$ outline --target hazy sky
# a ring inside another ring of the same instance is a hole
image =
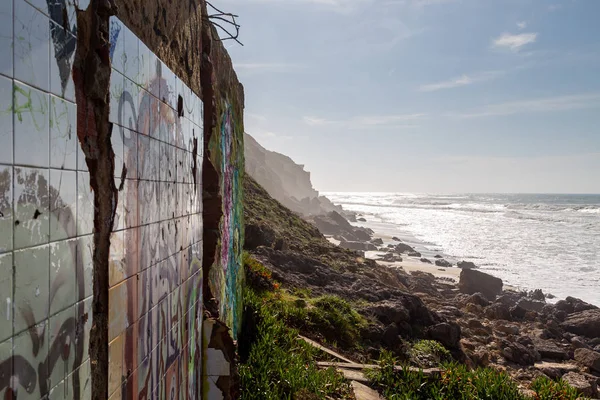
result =
[[[240,15],[241,37],[245,47],[225,42],[246,90],[245,129],[267,148],[289,155],[311,172],[314,185],[321,191],[480,192],[600,192],[600,0],[545,1],[541,0],[213,0],[214,4]]]

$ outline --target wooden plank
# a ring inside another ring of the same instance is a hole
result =
[[[324,368],[333,367],[341,369],[357,370],[370,369],[379,369],[380,367],[374,364],[345,363],[331,362],[317,362],[317,366]],[[442,370],[438,368],[422,369],[414,367],[408,367],[409,371],[413,372],[417,372],[421,371],[426,376],[438,376],[441,374]],[[396,366],[395,368],[398,372],[407,369],[400,366]]]
[[[368,383],[369,381],[361,371],[347,369],[343,369],[339,368],[341,369],[337,369],[347,380],[356,381],[364,383]]]
[[[318,343],[308,338],[301,335],[299,335],[299,338],[303,340],[312,346],[326,353],[347,363],[352,363],[354,362],[336,352],[330,349],[325,347]]]
[[[356,381],[352,381],[351,383],[354,393],[356,400],[383,400],[383,399],[378,392],[365,385],[361,383]]]

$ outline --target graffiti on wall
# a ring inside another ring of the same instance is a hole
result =
[[[203,308],[202,303],[202,212],[200,175],[202,130],[202,101],[118,19],[112,18],[110,28],[112,69],[111,78],[111,121],[114,125],[112,135],[119,201],[111,249],[109,305],[109,392],[112,398],[199,398],[202,369],[201,357]]]
[[[48,0],[46,4],[37,2],[38,8],[22,1],[0,1],[0,55],[13,54],[0,60],[0,164],[0,321],[0,398],[76,398],[90,398],[90,374],[87,345],[91,326],[92,229],[93,207],[88,174],[79,164],[75,130],[76,108],[70,71],[76,43],[76,31],[72,29],[75,6],[60,0]]]
[[[237,338],[241,320],[243,273],[242,264],[243,234],[243,213],[240,175],[243,171],[243,139],[240,126],[236,124],[234,111],[230,105],[226,104],[221,115],[218,126],[218,135],[212,135],[209,145],[213,159],[220,177],[220,187],[222,202],[222,216],[220,224],[220,240],[216,265],[210,270],[209,283],[212,292],[215,298],[219,299],[221,319],[231,328],[233,339]]]

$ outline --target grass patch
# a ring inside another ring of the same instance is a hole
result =
[[[241,399],[271,399],[275,400],[284,399],[323,399],[327,398],[344,399],[351,399],[351,389],[347,381],[333,368],[323,370],[317,369],[316,362],[317,350],[303,341],[298,339],[298,330],[287,327],[282,318],[282,307],[273,307],[273,300],[251,290],[246,290],[244,295],[246,309],[253,314],[256,322],[256,336],[250,348],[247,360],[239,368],[242,391]]]
[[[440,379],[430,380],[420,372],[413,372],[407,369],[399,371],[396,369],[397,361],[391,353],[383,351],[379,363],[381,368],[368,371],[367,375],[373,384],[390,400],[437,400],[446,399],[479,400],[569,400],[582,399],[573,388],[568,387],[564,382],[555,382],[548,379],[539,379],[533,383],[531,389],[535,391],[536,395],[533,399],[526,396],[520,392],[516,383],[506,373],[489,368],[481,368],[474,370],[469,370],[466,366],[454,363],[443,364],[444,371]],[[423,347],[429,347],[429,345],[419,345]]]
[[[435,367],[452,360],[452,357],[449,351],[439,342],[432,340],[419,340],[413,344],[408,353],[409,358],[412,364],[416,365],[423,368]]]

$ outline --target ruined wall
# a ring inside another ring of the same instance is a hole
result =
[[[70,72],[73,62],[76,39],[74,6],[66,7],[57,14],[54,1],[3,0],[0,4],[0,311],[0,398],[39,398],[50,393],[53,398],[63,398],[65,392],[74,398],[90,398],[91,394],[88,342],[91,325],[93,254],[93,197],[90,188],[88,168],[79,149],[76,132],[77,111],[75,91]]]
[[[0,397],[97,399],[144,398],[226,398],[234,359],[232,337],[237,331],[237,313],[241,306],[241,196],[238,185],[243,164],[238,136],[243,98],[232,96],[229,103],[211,95],[205,116],[202,82],[206,80],[203,39],[207,31],[204,5],[199,1],[84,0],[4,0],[0,1],[0,221]],[[203,275],[203,212],[218,203],[203,202],[203,167],[207,165],[220,175],[214,183],[223,219],[217,221],[218,238],[225,238],[222,246],[212,251],[225,263],[215,263],[221,315],[232,331],[215,319],[204,322],[210,328],[204,332]],[[221,123],[204,127],[205,121],[213,116],[218,103]],[[203,153],[211,148],[210,161]]]
[[[213,307],[220,317],[231,329],[233,338],[237,339],[241,319],[243,274],[242,261],[243,241],[244,237],[242,179],[244,171],[243,119],[244,99],[243,88],[236,76],[231,60],[217,34],[212,26],[205,26],[203,51],[207,62],[203,69],[204,98],[206,99],[205,129],[205,148],[206,156],[203,174],[205,205],[204,215],[205,249],[204,270],[207,277],[207,302],[216,301]]]

